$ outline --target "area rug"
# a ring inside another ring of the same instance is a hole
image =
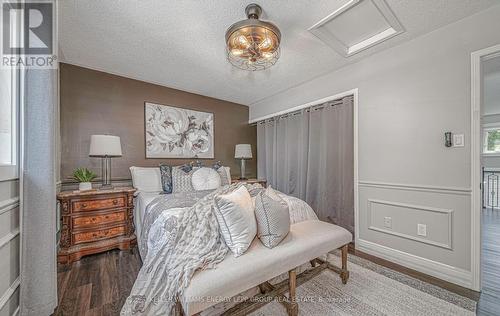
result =
[[[324,315],[409,315],[413,316],[422,315],[475,315],[476,301],[461,296],[430,284],[373,263],[367,260],[350,255],[349,262],[350,279],[346,285],[342,285],[339,275],[327,269],[297,288],[297,297],[299,305],[299,315],[315,316]],[[287,315],[284,306],[278,302],[273,301],[251,314],[255,316],[272,315]],[[339,256],[329,256],[332,263],[339,265]]]

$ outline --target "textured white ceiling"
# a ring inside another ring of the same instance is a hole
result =
[[[366,56],[419,36],[496,4],[499,0],[387,0],[388,4],[405,28],[406,32],[370,49],[346,59],[311,34],[307,29],[348,1],[346,0],[261,0],[257,2],[264,8],[263,20],[269,20],[278,25],[282,33],[282,56],[276,65],[265,71],[249,72],[236,69],[226,61],[224,35],[227,28],[233,23],[245,18],[244,7],[253,1],[228,0],[65,0],[58,2],[60,59],[65,62],[225,100],[248,105],[356,61]]]

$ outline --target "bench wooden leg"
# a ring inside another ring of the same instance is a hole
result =
[[[293,269],[289,271],[289,300],[288,315],[291,316],[297,316],[298,314],[298,304],[296,298],[296,269]]]
[[[341,279],[343,284],[346,284],[349,278],[349,272],[347,269],[347,261],[348,249],[348,245],[346,244],[341,248],[342,258],[342,266],[340,274]]]

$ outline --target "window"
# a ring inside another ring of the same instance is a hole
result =
[[[18,126],[17,122],[18,108],[18,70],[14,69],[0,69],[0,181],[10,179],[17,178],[18,176],[17,144],[18,134],[17,130]]]
[[[500,124],[499,124],[495,126],[488,126],[484,128],[483,133],[484,137],[483,144],[483,153],[485,154],[489,154],[500,155]]]

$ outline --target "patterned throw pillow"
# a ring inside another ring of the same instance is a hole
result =
[[[172,167],[168,165],[160,164],[161,181],[162,183],[163,193],[169,194],[172,193],[173,189],[172,178]]]
[[[186,173],[187,173],[191,172],[193,168],[192,164],[185,164],[178,167],[178,168],[185,172]]]
[[[255,214],[257,222],[257,235],[264,245],[269,248],[273,248],[279,244],[287,235],[290,229],[290,218],[288,205],[270,186],[266,190],[262,190],[255,198]]]
[[[229,185],[231,184],[231,180],[230,169],[231,168],[222,166],[218,168],[217,171],[221,179],[221,186]]]
[[[192,175],[196,169],[192,169],[191,171],[187,172],[183,171],[180,167],[173,167],[172,170],[172,175],[173,193],[186,192],[190,192],[194,191],[194,189],[192,185]]]
[[[212,168],[216,170],[218,170],[221,166],[222,168],[222,164],[221,161],[217,161],[217,162],[213,164]]]

